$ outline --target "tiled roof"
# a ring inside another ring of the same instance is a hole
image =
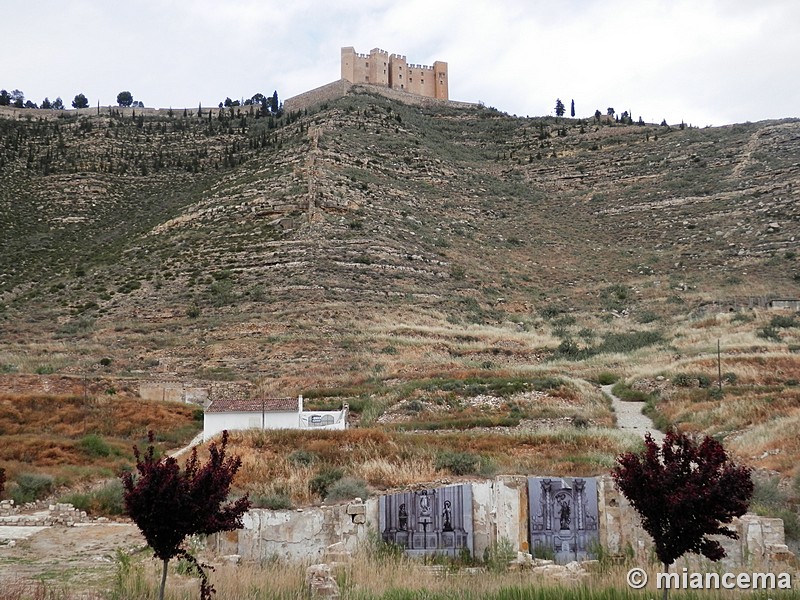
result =
[[[248,399],[232,398],[224,398],[214,399],[205,412],[215,413],[230,412],[262,412],[262,410],[268,412],[297,412],[299,407],[297,398],[285,397],[287,398],[252,398]]]

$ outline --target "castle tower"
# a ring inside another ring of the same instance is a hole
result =
[[[449,100],[448,68],[448,63],[441,61],[435,61],[433,66],[435,83],[436,88],[434,97],[438,99]]]
[[[356,53],[354,47],[341,47],[341,79],[357,84],[368,84],[391,88],[426,97],[449,100],[448,63],[441,61],[436,61],[433,66],[414,64],[408,64],[406,56],[395,54],[389,55],[386,51],[379,48],[373,48],[368,55]]]

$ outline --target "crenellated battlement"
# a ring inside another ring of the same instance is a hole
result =
[[[449,100],[448,70],[447,62],[437,61],[432,65],[407,63],[407,56],[395,53],[390,54],[381,48],[373,48],[369,54],[357,53],[354,47],[341,47],[341,79],[354,84],[366,84],[386,87],[417,95],[444,100]]]

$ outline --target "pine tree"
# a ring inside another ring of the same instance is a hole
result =
[[[558,99],[557,99],[555,108],[556,116],[561,117],[565,114],[565,107],[560,98]]]

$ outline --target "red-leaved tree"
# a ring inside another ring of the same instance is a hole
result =
[[[163,600],[169,559],[178,556],[185,559],[195,567],[201,578],[201,600],[209,599],[214,591],[201,564],[182,547],[185,538],[190,535],[234,530],[242,527],[242,516],[251,504],[246,496],[232,502],[227,501],[233,479],[241,465],[240,457],[226,457],[228,433],[224,430],[221,445],[211,443],[209,461],[200,465],[195,448],[183,469],[172,456],[159,461],[155,456],[153,432],[149,433],[149,447],[143,456],[134,446],[137,475],[126,473],[122,475],[126,511],[140,529],[153,552],[163,563],[159,599]]]
[[[0,496],[2,496],[4,489],[6,479],[5,470],[1,468],[0,469]]]
[[[645,450],[640,453],[626,453],[619,456],[611,475],[622,493],[640,515],[643,527],[653,539],[658,557],[663,563],[666,571],[675,560],[687,552],[698,553],[716,562],[725,556],[725,551],[718,541],[709,539],[709,535],[720,535],[735,539],[739,536],[724,525],[747,511],[753,490],[750,468],[733,464],[720,442],[706,436],[700,443],[688,435],[671,430],[667,434],[660,449],[648,432],[645,441]]]

